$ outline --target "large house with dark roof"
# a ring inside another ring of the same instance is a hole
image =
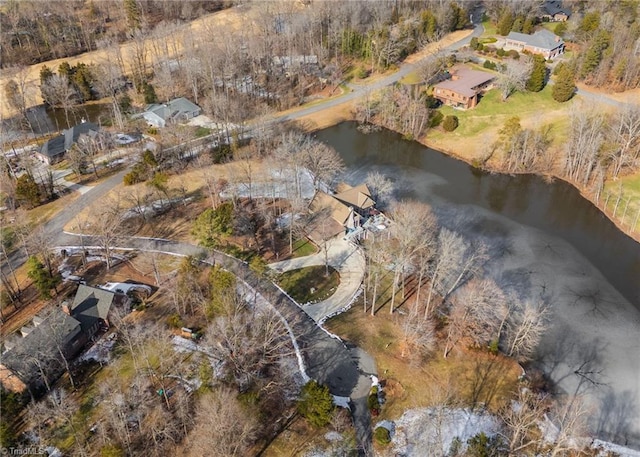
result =
[[[184,97],[180,97],[172,100],[164,104],[152,104],[147,106],[145,111],[138,116],[143,117],[149,125],[160,128],[165,127],[167,123],[184,122],[201,114],[201,108]]]
[[[449,71],[451,79],[439,83],[434,86],[433,96],[444,104],[459,108],[467,109],[475,107],[478,103],[479,95],[490,88],[496,76],[486,72],[473,70],[465,66],[456,66]]]
[[[91,122],[83,122],[63,131],[63,133],[49,140],[43,144],[40,151],[35,154],[40,160],[50,165],[61,161],[64,157],[65,153],[69,151],[77,141],[98,141],[99,127]]]
[[[564,53],[565,45],[563,39],[546,29],[540,29],[531,35],[515,32],[510,32],[505,40],[505,49],[514,49],[520,52],[525,51],[543,56],[547,59],[552,59]]]
[[[547,20],[551,22],[562,22],[567,21],[571,14],[571,10],[562,6],[562,1],[558,0],[547,0],[542,4],[541,9],[542,13],[540,17],[542,20]]]
[[[5,389],[15,392],[23,392],[28,389],[33,392],[48,386],[64,372],[64,359],[72,360],[96,334],[102,326],[108,326],[109,313],[117,302],[125,305],[128,301],[127,296],[109,291],[80,284],[72,304],[64,303],[61,308],[55,307],[45,317],[35,316],[31,324],[21,329],[20,336],[16,335],[4,341],[4,350],[0,363],[0,383]]]

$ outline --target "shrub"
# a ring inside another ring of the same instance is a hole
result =
[[[332,395],[331,395],[327,386],[321,385],[314,381],[309,381],[302,389],[299,401],[297,407],[298,411],[312,426],[320,428],[330,423],[334,408]]]
[[[445,117],[442,125],[444,130],[448,132],[452,132],[453,131],[457,128],[459,124],[457,116],[450,115]]]
[[[425,100],[425,105],[426,103],[427,108],[432,109],[439,107],[441,102],[436,98],[432,95],[428,95]]]
[[[515,60],[518,60],[520,57],[520,55],[517,50],[509,50],[507,53],[507,55],[511,58]]]
[[[174,313],[167,317],[166,320],[167,325],[172,328],[180,328],[184,327],[184,323],[181,317],[178,313]]]
[[[391,436],[390,432],[387,428],[383,427],[379,427],[375,429],[374,433],[374,437],[377,443],[381,445],[386,445],[390,443],[391,441]]]
[[[429,126],[432,128],[439,126],[442,122],[444,118],[444,116],[441,112],[436,110],[437,111],[432,111],[429,118]]]
[[[499,57],[503,57],[508,53],[502,48],[498,48],[496,52]]]
[[[377,416],[380,410],[380,403],[378,395],[378,386],[373,386],[370,391],[367,403],[372,415]]]
[[[158,129],[155,127],[149,127],[147,131],[149,135],[157,135],[158,133]]]
[[[482,432],[469,439],[467,442],[468,446],[467,455],[474,457],[491,457],[497,455],[501,444],[499,439],[496,437],[489,437],[484,433]]]
[[[358,79],[363,79],[367,77],[368,76],[368,72],[364,67],[360,66],[358,66],[354,71],[354,76]]]
[[[484,64],[483,62],[483,67],[487,69],[496,70],[496,65],[493,61],[489,60],[485,60]]]

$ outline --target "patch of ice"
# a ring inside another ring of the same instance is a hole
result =
[[[394,422],[386,420],[383,420],[376,424],[377,425],[373,428],[375,429],[379,428],[383,428],[387,429],[392,435],[395,431],[395,426]]]

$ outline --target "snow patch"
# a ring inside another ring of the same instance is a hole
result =
[[[429,408],[420,408],[406,411],[399,420],[395,422],[396,431],[392,439],[393,444],[396,455],[405,456],[430,455],[446,455],[449,451],[454,440],[458,438],[464,447],[467,440],[480,433],[485,433],[488,437],[496,434],[500,426],[498,420],[490,415],[463,409]]]
[[[335,431],[332,431],[325,434],[324,437],[326,440],[331,442],[342,441],[344,438],[341,434]]]
[[[593,450],[599,451],[596,457],[606,457],[609,452],[613,453],[622,457],[640,457],[640,451],[627,448],[623,446],[603,441],[597,439],[593,441],[591,446]]]
[[[336,406],[344,408],[350,410],[350,406],[349,405],[350,399],[349,397],[345,397],[333,395],[333,404]]]

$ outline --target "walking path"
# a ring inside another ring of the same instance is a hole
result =
[[[337,270],[340,276],[340,282],[334,294],[326,300],[313,304],[304,306],[304,311],[308,314],[317,322],[321,324],[328,318],[337,314],[349,307],[358,294],[363,280],[366,266],[364,256],[358,247],[339,236],[326,241],[328,264]],[[324,245],[317,254],[287,260],[269,264],[270,268],[280,273],[305,267],[325,265]]]

